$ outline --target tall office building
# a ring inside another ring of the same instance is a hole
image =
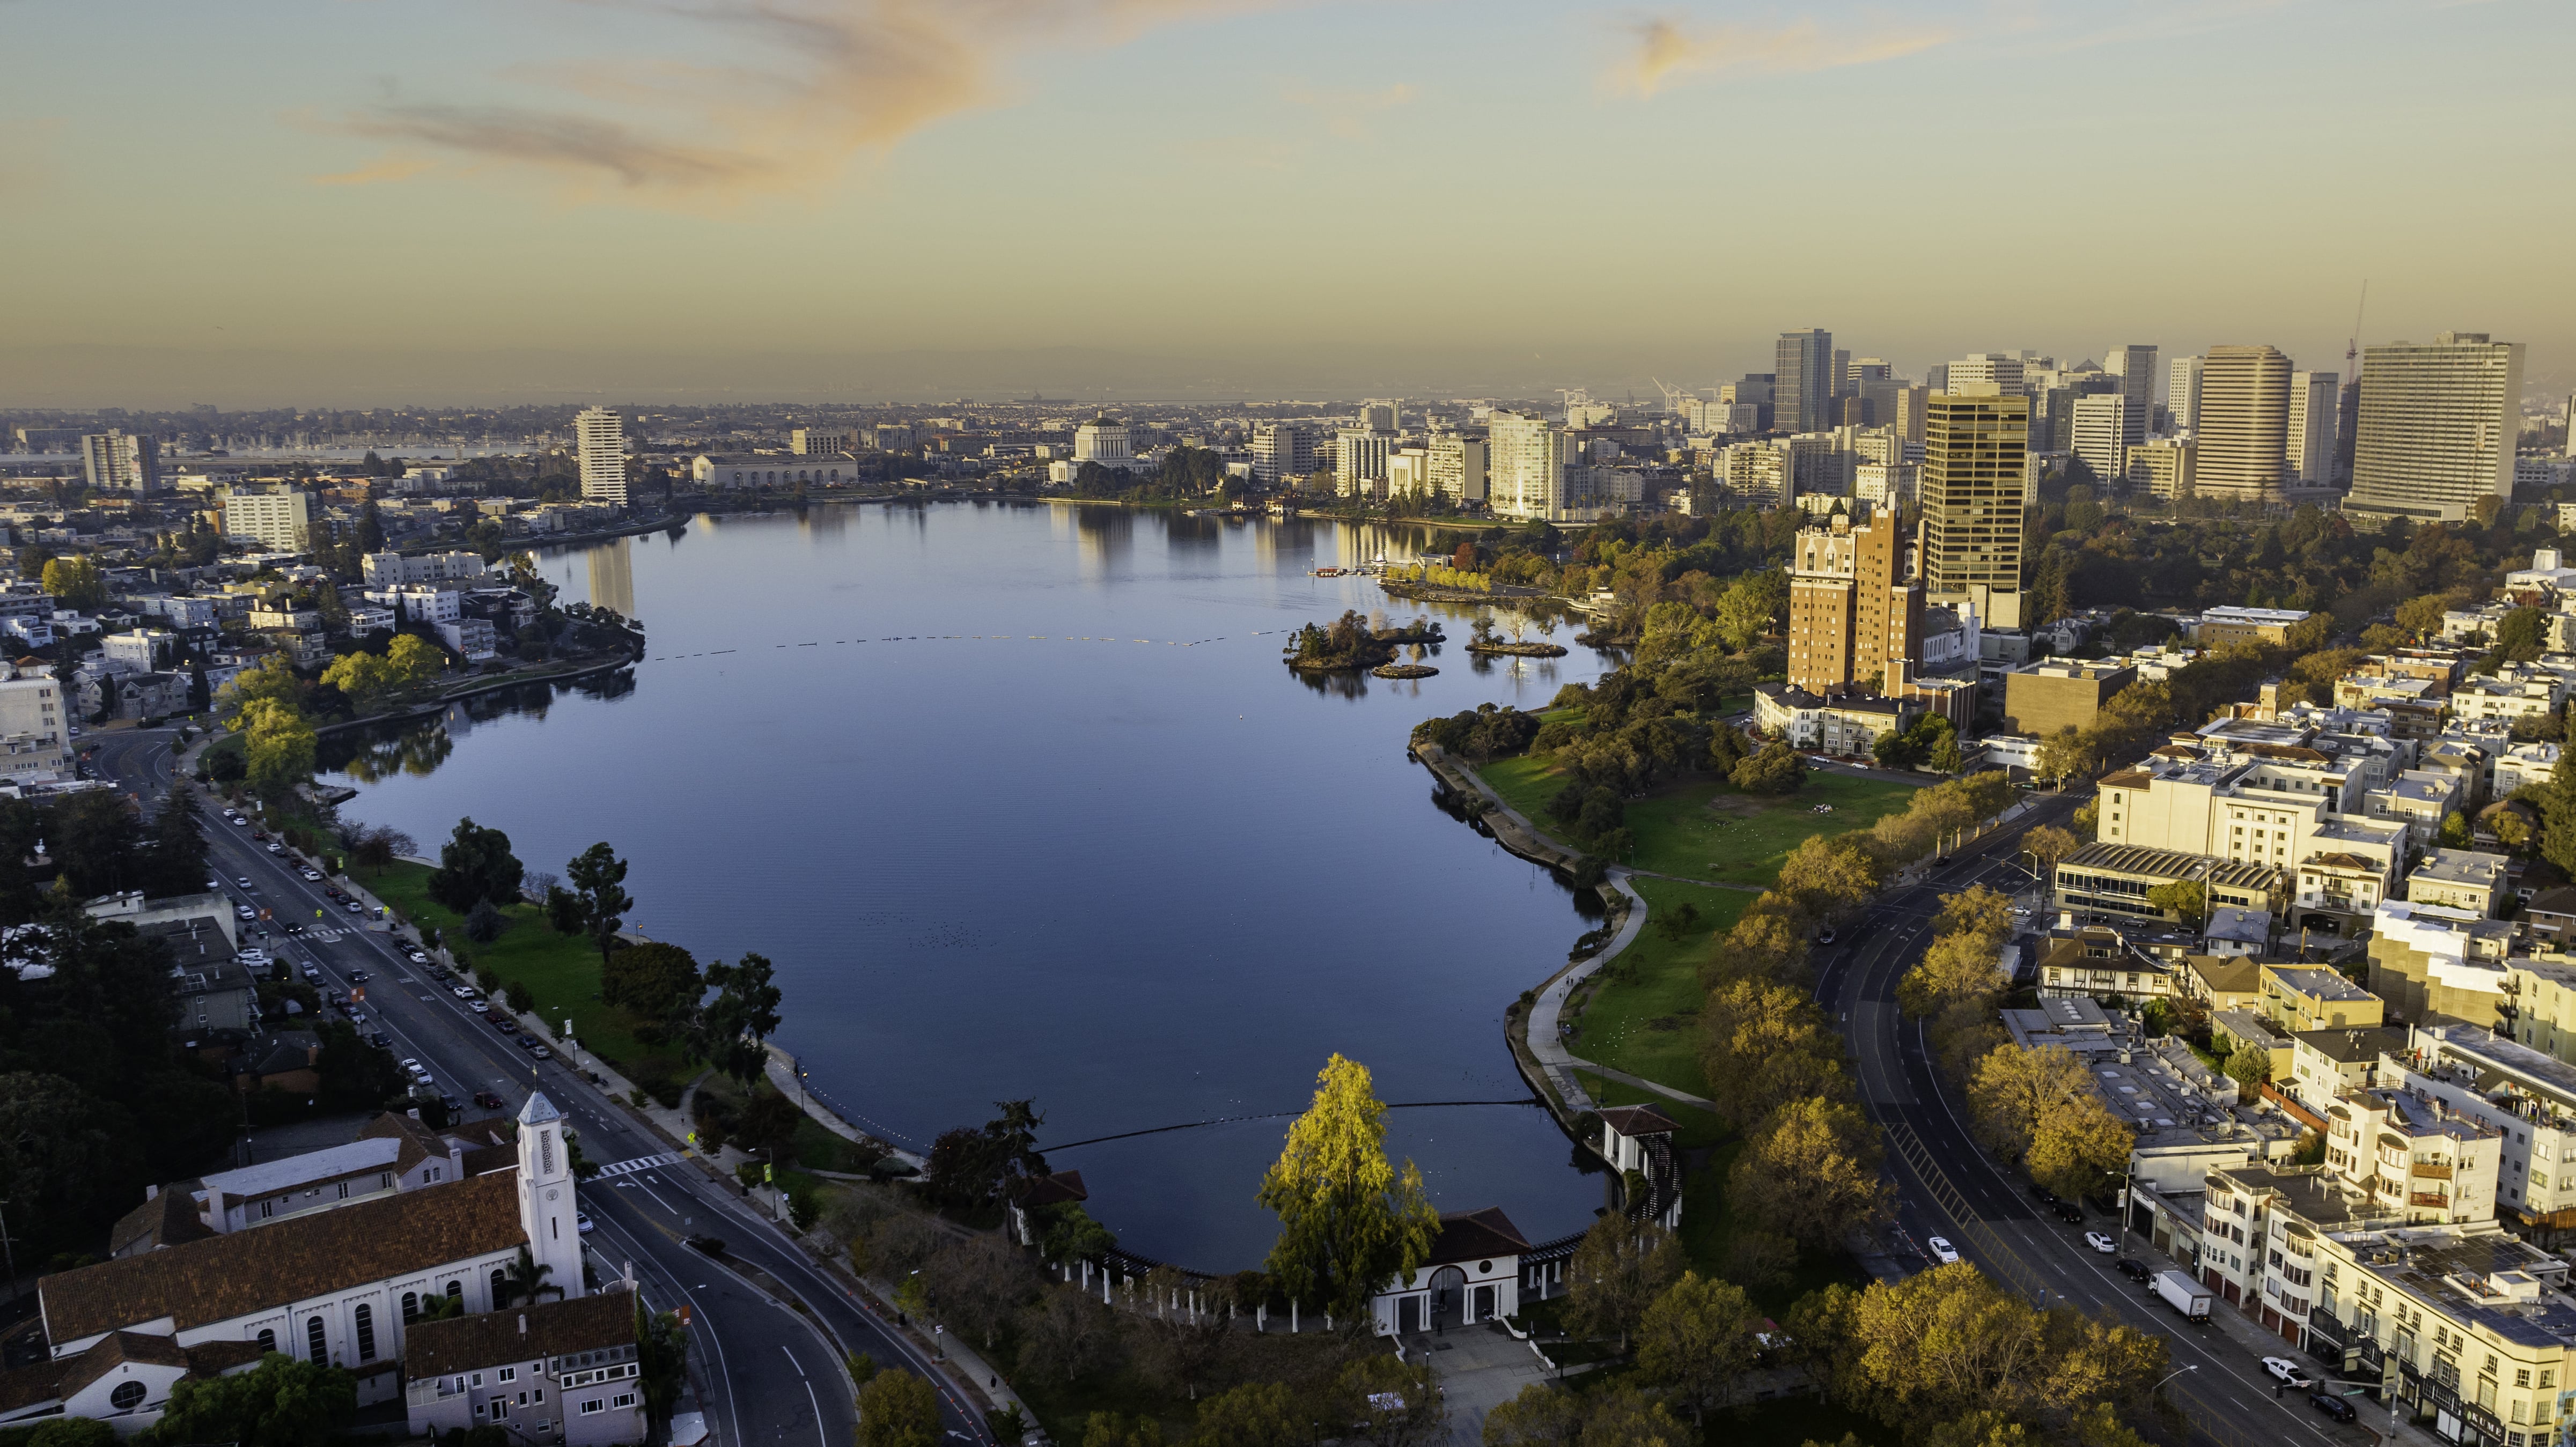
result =
[[[1893,379],[1892,366],[1882,358],[1863,357],[1850,360],[1845,364],[1844,374],[1848,389],[1856,393],[1865,390],[1866,383]]]
[[[1384,497],[1388,492],[1389,468],[1395,441],[1394,434],[1355,429],[1342,429],[1335,439],[1335,481],[1337,495]]]
[[[826,456],[852,452],[855,448],[855,435],[849,428],[798,428],[791,431],[791,450],[795,456]]]
[[[2124,446],[2134,446],[2144,441],[2152,418],[2156,386],[2155,374],[2159,352],[2156,345],[2123,344],[2107,350],[2103,364],[2104,370],[2119,379],[2119,391],[2126,401]]]
[[[1399,403],[1389,400],[1370,400],[1361,404],[1355,426],[1364,431],[1393,434],[1398,430]]]
[[[2190,432],[2197,426],[2204,375],[2205,359],[2197,355],[2175,357],[2169,364],[2168,405],[2175,426],[2179,431]]]
[[[2292,360],[2269,345],[2220,345],[2206,353],[2197,427],[2196,491],[2200,496],[2260,501],[2277,500],[2287,472],[2287,431]]]
[[[103,434],[83,435],[80,440],[88,486],[93,490],[148,494],[159,490],[158,449],[154,439],[113,429]]]
[[[1787,678],[1791,686],[1827,696],[1863,689],[1889,695],[1912,680],[1907,665],[1919,662],[1923,601],[1922,588],[1901,580],[1903,544],[1894,511],[1877,513],[1867,525],[1854,528],[1848,515],[1836,514],[1825,524],[1798,532],[1790,565]]]
[[[1831,405],[1837,391],[1832,336],[1822,328],[1782,333],[1776,345],[1773,428],[1795,433],[1822,431],[1834,425],[1837,419]]]
[[[1487,458],[1488,507],[1495,515],[1524,519],[1561,520],[1565,514],[1564,486],[1567,459],[1564,430],[1542,417],[1496,410],[1489,419]]]
[[[2113,392],[2076,397],[2072,403],[2068,450],[2085,463],[2102,485],[2115,484],[2125,479],[2128,424],[2135,407],[2123,393]]]
[[[2351,486],[2345,513],[2378,521],[2404,516],[2418,522],[2464,520],[2481,497],[2510,498],[2524,360],[2524,344],[2492,342],[2485,333],[2442,333],[2429,346],[2401,342],[2365,349]]]
[[[1265,423],[1256,428],[1250,445],[1255,479],[1266,486],[1275,486],[1302,478],[1315,470],[1314,441],[1312,433],[1302,426],[1288,423]]]
[[[1979,384],[1994,384],[2007,396],[2022,392],[2026,378],[2026,363],[2019,355],[1999,353],[1974,354],[1947,364],[1947,389],[1956,394]]]
[[[1922,511],[1917,567],[1929,600],[1972,605],[1984,626],[2017,629],[2022,623],[2021,592],[2024,476],[2029,424],[2028,396],[1990,382],[1959,384],[1931,396],[1926,410],[1925,455],[1917,483]]]
[[[2340,384],[2337,371],[2297,371],[2291,377],[2286,438],[2286,461],[2288,478],[2307,487],[2327,486],[2337,481],[2336,457]]]
[[[622,417],[615,409],[590,407],[576,415],[576,433],[582,493],[586,500],[622,507],[628,502]]]

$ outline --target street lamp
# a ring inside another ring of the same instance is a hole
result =
[[[2151,1394],[2176,1377],[2199,1369],[2198,1364],[2190,1364],[2180,1368],[2161,1379],[2149,1389]]]

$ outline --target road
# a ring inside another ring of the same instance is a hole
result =
[[[2022,1178],[1981,1151],[1964,1124],[1965,1110],[1933,1067],[1920,1023],[1904,1018],[1894,1001],[1897,982],[1927,948],[1940,896],[1981,882],[2009,893],[2034,881],[2013,862],[2023,831],[2071,814],[2078,798],[2034,796],[2031,811],[1962,849],[1919,884],[1887,893],[1818,965],[1817,997],[1831,1012],[1851,1051],[1866,1109],[1889,1137],[1888,1167],[1900,1190],[1896,1238],[1920,1261],[1926,1236],[1942,1235],[1980,1268],[2049,1304],[2068,1302],[2167,1337],[2175,1368],[2191,1368],[2166,1390],[2189,1409],[2204,1438],[2227,1444],[2361,1444],[2378,1438],[2357,1424],[2337,1426],[2310,1407],[2300,1393],[2277,1399],[2253,1352],[2215,1328],[2177,1330],[2176,1315],[2113,1269],[2113,1257],[2090,1250],[2081,1239],[2087,1229],[2116,1235],[2122,1253],[2153,1259],[2146,1243],[2100,1215],[2077,1227],[2043,1214]],[[2296,1357],[2289,1342],[2277,1342],[2272,1353]],[[2362,1419],[2376,1421],[2367,1402]]]
[[[366,971],[365,1029],[385,1032],[395,1056],[420,1059],[443,1090],[464,1098],[484,1089],[499,1094],[510,1117],[538,1087],[573,1121],[584,1156],[608,1168],[579,1190],[595,1227],[588,1240],[604,1279],[631,1264],[657,1309],[691,1308],[695,1379],[710,1430],[721,1447],[839,1447],[854,1438],[855,1408],[842,1357],[864,1351],[880,1365],[906,1365],[939,1388],[948,1439],[990,1444],[980,1411],[921,1352],[814,1265],[780,1229],[694,1163],[679,1164],[673,1146],[559,1059],[540,1063],[412,965],[393,936],[368,931],[284,856],[273,855],[215,810],[207,814],[211,869],[229,893],[274,915],[266,946],[296,969],[312,962],[323,974],[325,992],[352,989],[351,971]],[[94,772],[156,809],[171,783],[174,734],[158,729],[92,736]],[[781,1304],[728,1265],[681,1243],[691,1233],[725,1241],[727,1257],[764,1273],[803,1301],[810,1318]],[[308,934],[286,937],[277,928],[288,921],[307,923]]]

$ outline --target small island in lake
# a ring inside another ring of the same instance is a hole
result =
[[[1357,611],[1347,611],[1330,625],[1309,624],[1297,631],[1282,656],[1288,667],[1301,672],[1332,672],[1374,669],[1393,664],[1399,648],[1407,644],[1436,645],[1445,639],[1438,623],[1418,621],[1409,628],[1374,630]],[[1418,677],[1430,675],[1410,672],[1395,676]]]

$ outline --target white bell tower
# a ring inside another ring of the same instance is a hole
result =
[[[564,1299],[585,1295],[576,1195],[562,1115],[542,1093],[532,1093],[517,1117],[520,1215],[533,1260],[552,1269],[542,1278],[545,1286],[559,1289]]]

